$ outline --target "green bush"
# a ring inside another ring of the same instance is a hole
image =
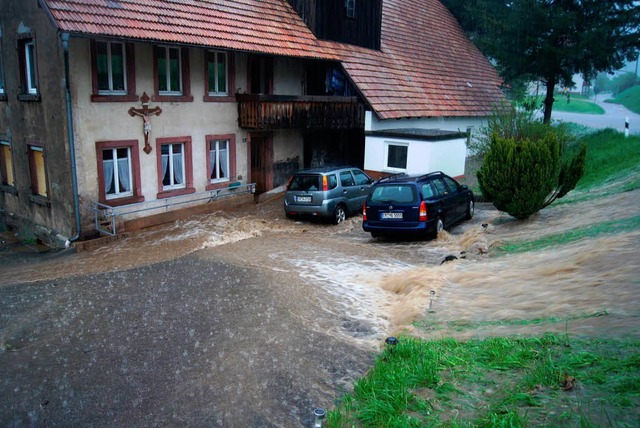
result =
[[[561,128],[556,128],[537,122],[531,121],[520,128],[521,132],[504,136],[494,131],[484,158],[484,164],[477,173],[479,185],[483,196],[492,202],[496,208],[518,219],[526,218],[552,203],[555,199],[563,197],[574,188],[584,172],[586,146],[582,146],[570,157],[564,157],[565,148],[570,141],[570,134]]]

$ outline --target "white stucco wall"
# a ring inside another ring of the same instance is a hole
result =
[[[439,170],[454,177],[464,175],[466,158],[470,154],[466,145],[466,139],[459,139],[431,142],[412,139],[393,139],[367,136],[365,143],[365,169],[373,171],[386,172],[401,172],[399,171],[392,171],[385,167],[386,159],[385,141],[397,141],[409,145],[408,163],[407,174],[419,174]],[[419,118],[384,120],[377,119],[372,111],[365,111],[365,131],[374,131],[410,128],[425,129],[432,129],[459,132],[474,132],[486,125],[486,118],[470,117],[426,118]]]
[[[388,173],[404,172],[408,174],[422,174],[439,170],[451,176],[456,177],[464,175],[466,152],[466,139],[459,139],[431,142],[390,137],[379,137],[367,136],[365,143],[365,156],[364,169]],[[406,170],[386,168],[387,152],[386,148],[389,143],[408,146],[407,161],[407,166]]]
[[[372,111],[365,111],[365,131],[374,131],[388,129],[417,128],[420,129],[435,129],[462,132],[466,132],[469,127],[473,129],[478,129],[486,124],[486,118],[470,117],[423,118],[412,118],[381,120],[377,119]]]

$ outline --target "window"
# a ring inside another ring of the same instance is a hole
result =
[[[208,181],[207,190],[211,190],[219,187],[227,186],[230,181],[234,180],[235,174],[235,135],[206,135],[207,153],[208,153],[207,160]]]
[[[96,65],[98,81],[98,93],[103,94],[122,94],[126,93],[126,89],[125,48],[123,43],[96,42]]]
[[[98,168],[99,200],[111,206],[118,206],[143,201],[140,188],[140,174],[138,144],[138,140],[126,140],[122,141],[114,141],[96,142]]]
[[[127,44],[118,42],[92,41],[91,46],[92,72],[92,91],[91,100],[95,102],[114,101],[120,102],[127,101],[137,101],[137,96],[135,94],[135,71],[134,67],[135,63],[133,55],[134,48],[132,44]]]
[[[448,187],[450,192],[458,192],[458,183],[452,179],[448,177],[444,177],[444,180]]]
[[[427,182],[428,183],[424,183],[421,187],[421,191],[423,199],[428,199],[432,198],[437,195],[436,194],[431,183]]]
[[[154,51],[155,83],[156,83],[155,93],[156,93],[155,101],[192,101],[190,94],[190,87],[188,57],[188,50],[176,47],[164,46],[155,46]]]
[[[441,196],[448,194],[448,190],[443,180],[439,178],[433,180],[433,183],[437,191],[437,194]]]
[[[205,53],[205,93],[203,99],[206,102],[230,102],[235,101],[234,91],[235,83],[234,56],[230,53],[217,51],[209,51]]]
[[[3,53],[2,53],[1,42],[0,44],[0,100],[6,100],[5,82],[4,78],[3,59]],[[2,40],[1,34],[1,32],[0,35],[0,43]]]
[[[345,0],[345,4],[346,16],[349,18],[354,18],[355,16],[355,0]]]
[[[14,187],[15,185],[14,173],[11,146],[9,142],[0,140],[0,185]]]
[[[36,55],[36,51],[34,39],[30,37],[23,37],[18,40],[19,59],[21,83],[21,92],[19,99],[24,101],[37,100],[39,95],[38,88],[38,80]]]
[[[193,186],[192,174],[191,137],[179,137],[177,138],[160,138],[156,140],[158,163],[158,187],[160,190],[158,194],[158,198],[174,196],[196,192]]]
[[[347,171],[340,173],[340,180],[342,187],[347,187],[355,185],[355,183],[353,177],[351,173]]]
[[[386,167],[390,169],[400,169],[404,170],[407,169],[408,145],[404,145],[387,143],[386,148]]]
[[[359,170],[355,170],[353,171],[355,178],[357,186],[358,185],[364,185],[371,184],[372,181],[366,174]]]
[[[30,168],[31,188],[33,196],[37,197],[46,198],[48,197],[45,163],[44,149],[40,142],[28,142],[29,164]]]
[[[212,183],[229,180],[229,159],[228,140],[215,140],[209,142],[209,175]]]
[[[207,61],[208,95],[228,95],[228,77],[227,58],[227,54],[223,52],[207,52]]]

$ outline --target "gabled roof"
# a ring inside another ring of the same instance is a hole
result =
[[[143,40],[227,49],[285,56],[327,59],[335,59],[335,54],[320,45],[313,34],[286,0],[42,0],[60,31],[76,34]]]
[[[410,117],[452,117],[487,116],[504,97],[500,89],[502,80],[493,66],[466,36],[453,16],[438,0],[384,0],[381,51],[375,51],[343,44],[324,42],[338,51],[347,72],[380,119],[388,119]]]
[[[500,90],[501,80],[495,69],[463,33],[456,20],[438,0],[383,0],[381,51],[377,51],[341,43],[317,40],[286,0],[41,0],[59,29],[72,34],[163,42],[252,52],[284,56],[333,60],[341,60],[345,70],[380,119],[412,117],[453,117],[486,116],[503,97]]]

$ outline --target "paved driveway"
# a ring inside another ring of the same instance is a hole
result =
[[[368,279],[410,266],[439,265],[449,249],[434,243],[388,241],[372,245],[371,238],[361,230],[359,216],[338,226],[288,221],[282,211],[281,200],[259,206],[250,216],[209,215],[183,221],[168,227],[147,231],[88,253],[49,255],[23,262],[12,259],[0,267],[0,426],[217,426],[232,427],[311,426],[314,407],[327,408],[368,369],[387,336],[395,333],[384,309],[389,293],[364,287]]]

